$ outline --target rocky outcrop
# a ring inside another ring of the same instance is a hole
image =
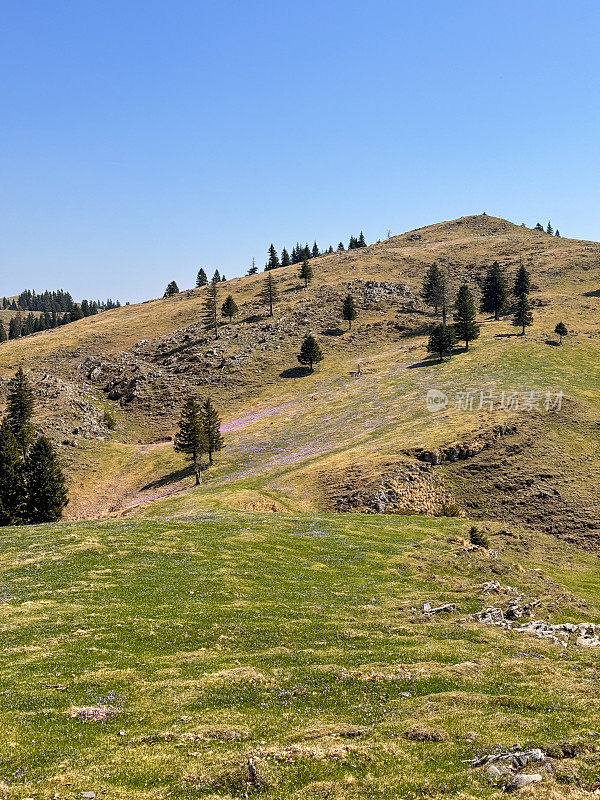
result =
[[[507,424],[498,426],[489,431],[483,432],[466,442],[459,442],[434,450],[426,450],[422,448],[416,448],[405,452],[409,455],[435,466],[447,462],[454,462],[469,459],[489,448],[494,446],[502,437],[514,435],[517,431],[517,425]]]

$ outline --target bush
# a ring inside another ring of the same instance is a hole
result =
[[[484,532],[479,530],[475,525],[470,528],[469,536],[471,544],[482,547],[488,548],[490,543],[488,537]]]
[[[111,431],[115,430],[116,426],[116,419],[113,413],[109,409],[105,409],[103,415],[103,421],[106,427]]]
[[[452,503],[448,504],[444,504],[438,516],[453,517],[459,517],[461,513],[460,508],[455,504]]]

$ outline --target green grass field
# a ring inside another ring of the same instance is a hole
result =
[[[93,790],[97,797],[312,798],[498,797],[501,789],[469,766],[470,758],[500,744],[555,748],[563,741],[578,743],[579,758],[555,761],[556,772],[536,787],[536,797],[584,797],[598,785],[599,756],[592,731],[600,729],[597,653],[570,643],[567,647],[463,619],[494,601],[480,593],[483,583],[493,579],[541,600],[537,615],[551,621],[600,621],[597,557],[530,533],[517,538],[492,531],[492,550],[467,550],[463,539],[470,526],[464,520],[411,517],[215,513],[188,519],[83,523],[4,529],[0,546],[2,643],[0,682],[0,796],[74,798]],[[426,601],[456,603],[455,613],[427,618],[421,610]],[[430,741],[414,741],[414,726]]]

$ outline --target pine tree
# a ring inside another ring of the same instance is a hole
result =
[[[284,247],[281,254],[281,266],[283,267],[290,266],[291,263],[290,258],[288,251]]]
[[[540,222],[538,222],[535,227],[534,229],[537,231],[542,232],[544,232],[544,229]]]
[[[27,518],[31,523],[53,522],[59,520],[68,501],[68,495],[65,484],[65,479],[57,457],[51,442],[44,436],[39,436],[31,448],[26,461],[26,477],[27,495],[26,512]]]
[[[269,248],[269,256],[267,264],[267,269],[271,269],[278,268],[280,264],[277,252],[272,242]]]
[[[562,340],[564,336],[568,335],[568,331],[566,327],[563,322],[559,322],[555,327],[554,331],[559,337],[559,344],[562,344]]]
[[[238,315],[238,309],[237,305],[234,300],[232,295],[228,295],[222,306],[221,311],[221,315],[225,317],[229,317],[231,324],[233,316]]]
[[[314,275],[312,267],[307,260],[304,260],[301,265],[298,277],[304,281],[305,289],[312,280]]]
[[[204,301],[203,308],[203,321],[207,330],[213,329],[215,334],[215,338],[219,338],[217,309],[218,305],[218,291],[217,289],[218,281],[213,278],[207,288],[207,295]]]
[[[357,241],[356,237],[352,236],[351,236],[349,241],[348,250],[356,249],[357,245]]]
[[[205,270],[202,268],[200,268],[197,274],[196,287],[202,287],[208,285],[208,279]]]
[[[531,312],[531,308],[527,294],[522,294],[519,298],[517,302],[515,313],[513,320],[513,325],[522,328],[522,335],[525,335],[525,328],[533,324],[533,316]]]
[[[518,298],[523,294],[529,294],[531,282],[529,273],[523,264],[521,263],[517,272],[513,292],[514,296]]]
[[[330,245],[327,252],[329,254],[333,254],[334,252],[333,246],[331,245]]]
[[[367,246],[363,232],[361,231],[360,235],[356,244],[358,248],[366,247]]]
[[[82,319],[84,316],[81,308],[79,304],[74,304],[71,312],[70,313],[70,317],[71,321],[76,321]]]
[[[311,255],[314,259],[320,255],[320,251],[316,241],[315,239],[311,253]]]
[[[221,276],[218,269],[217,269],[213,275],[212,280],[213,283],[217,283],[221,281]]]
[[[269,316],[273,317],[273,305],[279,300],[279,293],[272,275],[269,273],[266,277],[262,288],[259,297],[262,302],[269,307]]]
[[[18,445],[11,427],[7,419],[4,419],[0,427],[0,525],[6,525],[18,523],[22,518],[25,500],[25,489],[23,468]]]
[[[443,305],[445,290],[445,283],[444,278],[435,261],[428,269],[424,280],[421,295],[427,304],[434,307],[435,314],[437,315],[439,307]]]
[[[255,259],[253,257],[251,266],[248,270],[248,275],[253,275],[257,273],[258,272],[258,268],[255,263]]]
[[[7,341],[7,337],[6,330],[1,320],[0,323],[0,343],[6,342]]]
[[[345,251],[345,247],[343,243],[343,242],[340,241],[338,244],[337,249],[338,253],[339,252]]]
[[[9,322],[9,339],[13,340],[19,338],[21,335],[21,320],[19,316],[11,318]]]
[[[354,299],[351,294],[348,294],[344,300],[342,313],[343,317],[348,323],[348,328],[350,331],[351,327],[352,321],[356,319],[358,315],[356,305]]]
[[[561,238],[561,235],[558,229],[556,229],[555,233],[555,237]]]
[[[34,405],[33,394],[22,368],[20,367],[8,384],[7,405],[7,417],[23,458],[25,457],[33,438],[33,428],[31,421]]]
[[[164,293],[164,297],[172,296],[180,292],[177,284],[175,281],[171,281],[168,285]]]
[[[460,287],[455,304],[456,312],[454,318],[455,324],[454,326],[457,339],[465,342],[465,350],[469,351],[469,342],[478,338],[480,333],[480,328],[476,321],[476,308],[473,296],[468,286],[464,284]]]
[[[546,232],[546,233],[550,235],[553,235],[554,231],[550,221],[549,220],[547,225]]]
[[[443,359],[444,355],[447,351],[451,353],[452,349],[456,343],[456,333],[453,325],[446,326],[442,324],[436,324],[431,332],[427,346],[427,352],[438,354],[440,363]]]
[[[212,403],[209,396],[202,405],[202,422],[207,444],[207,450],[209,457],[209,463],[213,464],[213,453],[221,450],[224,445],[224,441],[220,432],[221,422],[219,415]]]
[[[221,277],[221,282],[226,282],[226,276],[223,274]]]
[[[499,320],[500,313],[504,312],[507,300],[507,293],[505,277],[499,264],[496,260],[487,271],[484,282],[481,306],[482,312],[494,312],[494,320]]]
[[[300,353],[298,356],[298,361],[304,365],[308,364],[311,372],[314,372],[314,364],[323,360],[323,355],[319,345],[315,338],[311,335],[307,335],[302,343]]]
[[[178,425],[179,429],[175,437],[174,446],[176,451],[185,453],[192,462],[197,486],[201,483],[201,461],[202,455],[208,452],[208,441],[203,419],[202,408],[194,397],[190,396],[185,402]]]

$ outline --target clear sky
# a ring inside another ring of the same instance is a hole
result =
[[[66,288],[76,296],[144,299],[161,294],[171,278],[182,288],[192,286],[199,267],[233,276],[245,273],[253,256],[262,269],[269,243],[290,248],[297,240],[328,246],[363,230],[368,242],[434,222],[482,211],[532,225],[550,220],[567,236],[600,239],[598,142],[600,131],[599,4],[595,2],[456,0],[345,0],[245,0],[0,0],[0,295],[27,289]]]

